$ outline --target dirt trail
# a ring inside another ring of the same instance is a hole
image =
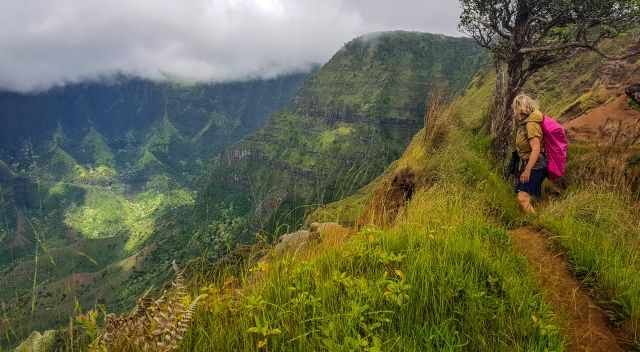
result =
[[[550,240],[543,234],[531,228],[521,228],[510,232],[513,245],[516,251],[526,257],[536,278],[541,285],[546,301],[551,304],[564,323],[562,328],[569,341],[568,351],[601,351],[612,352],[625,350],[618,344],[616,337],[608,325],[608,321],[604,312],[591,298],[569,270],[565,258],[559,253],[550,249]]]

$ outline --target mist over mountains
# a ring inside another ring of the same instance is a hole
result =
[[[169,0],[113,1],[107,3],[96,0],[81,1],[63,0],[48,1],[26,0],[18,2],[7,1],[0,3],[0,21],[3,25],[0,41],[0,88],[13,91],[45,90],[53,86],[103,79],[122,74],[158,81],[215,82],[272,78],[280,74],[307,71],[313,64],[326,62],[344,43],[363,33],[383,30],[404,29],[457,35],[455,21],[458,14],[457,2],[433,4],[416,0],[403,1],[401,6],[382,0],[362,1],[330,0],[326,1],[260,0],[198,0],[186,2]]]

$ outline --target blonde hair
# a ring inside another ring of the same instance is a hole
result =
[[[539,103],[535,100],[527,95],[521,94],[516,97],[513,102],[512,108],[517,117],[522,117],[526,116],[527,117],[536,111],[539,111]]]

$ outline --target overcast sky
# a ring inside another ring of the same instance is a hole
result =
[[[39,90],[66,83],[98,78],[120,73],[130,74],[152,79],[168,78],[192,81],[220,81],[273,76],[278,74],[306,69],[312,63],[324,63],[346,42],[364,33],[397,29],[422,31],[460,36],[456,29],[459,12],[458,0],[1,0],[0,5],[0,88],[16,91]]]

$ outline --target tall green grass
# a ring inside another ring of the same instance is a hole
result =
[[[553,233],[558,241],[565,249],[575,272],[587,285],[592,287],[610,309],[611,318],[618,323],[624,323],[637,333],[640,321],[640,223],[637,210],[621,195],[614,191],[592,186],[578,188],[556,201],[551,202],[543,211],[538,221],[539,224]]]
[[[485,156],[487,142],[481,138],[456,130],[451,132],[445,147],[423,159],[424,154],[409,150],[404,158],[420,156],[405,163],[425,162],[416,165],[434,175],[435,183],[419,190],[391,228],[384,230],[368,228],[356,234],[340,246],[321,244],[302,255],[277,258],[245,270],[239,291],[224,286],[224,277],[201,290],[209,296],[195,318],[194,325],[183,346],[184,351],[252,351],[256,350],[287,351],[453,351],[464,350],[487,351],[562,351],[565,345],[553,315],[538,292],[523,259],[513,254],[505,225],[517,221],[517,208],[510,189],[491,168]]]
[[[197,316],[194,327],[183,349],[194,351],[218,350],[239,351],[257,350],[260,345],[269,350],[311,351],[320,350],[342,351],[367,350],[423,351],[427,350],[538,351],[562,349],[562,343],[551,314],[542,301],[529,277],[525,263],[511,253],[508,237],[503,229],[487,223],[480,208],[473,211],[463,205],[468,201],[462,197],[451,197],[461,189],[444,187],[420,193],[415,201],[420,207],[408,214],[402,225],[388,231],[366,230],[358,234],[341,248],[323,248],[317,257],[305,260],[287,257],[260,266],[256,269],[260,274],[246,277],[245,288],[235,297],[217,298]]]

